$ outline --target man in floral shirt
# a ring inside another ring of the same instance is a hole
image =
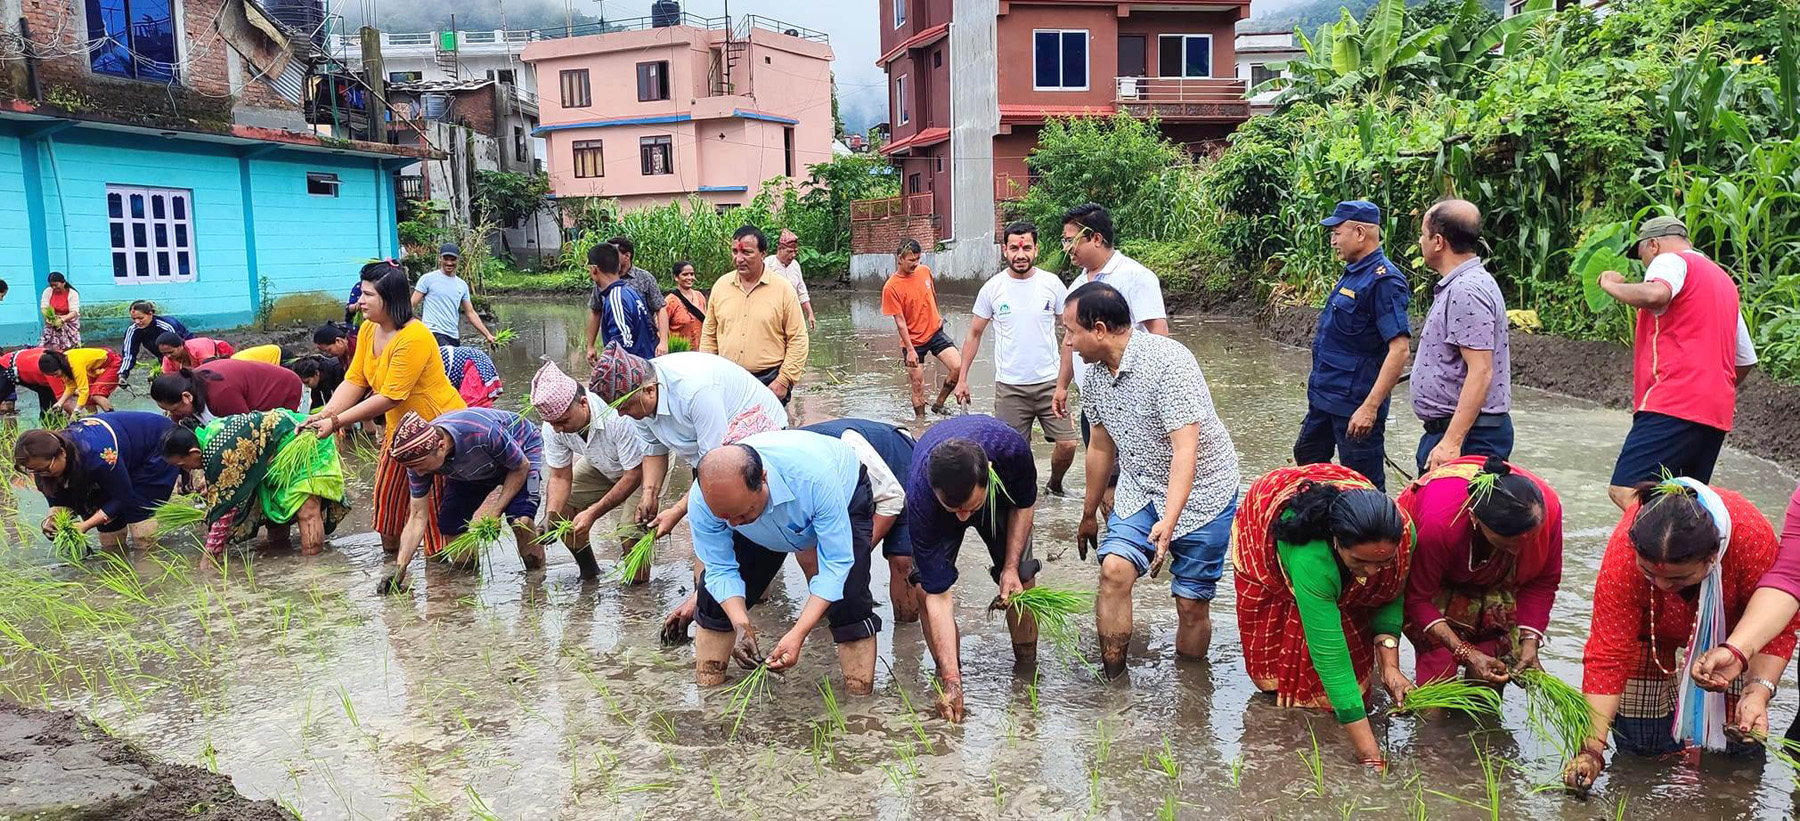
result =
[[[1157,575],[1169,557],[1178,617],[1176,649],[1181,657],[1203,660],[1210,640],[1210,606],[1222,569],[1236,507],[1238,476],[1235,449],[1213,406],[1207,385],[1192,352],[1176,340],[1134,329],[1128,303],[1119,291],[1104,283],[1088,283],[1069,294],[1063,314],[1066,341],[1089,366],[1080,387],[1093,434],[1086,455],[1087,476],[1105,476],[1117,465],[1120,477],[1104,540],[1100,540],[1096,515],[1105,487],[1090,481],[1078,533],[1078,551],[1084,560],[1089,547],[1098,543],[1101,571],[1097,611],[1102,661],[1108,676],[1122,674],[1132,628],[1132,587],[1143,574]]]

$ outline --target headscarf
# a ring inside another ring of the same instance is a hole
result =
[[[1718,551],[1700,586],[1696,602],[1696,616],[1681,670],[1692,669],[1699,655],[1719,645],[1728,636],[1724,606],[1721,567],[1732,532],[1731,517],[1721,497],[1704,483],[1689,477],[1673,477],[1662,483],[1691,490],[1711,518],[1719,535]],[[1677,741],[1699,743],[1705,750],[1722,751],[1728,748],[1724,728],[1726,720],[1725,694],[1703,690],[1691,676],[1681,675],[1672,734]]]
[[[590,388],[610,405],[615,405],[621,400],[641,387],[652,372],[650,363],[645,359],[630,353],[616,342],[608,344],[596,361],[591,371]]]
[[[415,411],[408,411],[396,425],[390,448],[390,456],[403,463],[417,460],[429,454],[439,446],[440,442],[435,428]]]
[[[530,403],[541,418],[548,420],[561,418],[569,411],[579,395],[581,389],[578,383],[561,370],[554,362],[546,362],[534,377],[530,387]]]

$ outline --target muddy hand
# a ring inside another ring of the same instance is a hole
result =
[[[693,593],[688,598],[670,612],[663,622],[660,635],[661,643],[665,646],[681,645],[689,642],[688,627],[693,623],[698,601]]]
[[[747,624],[739,627],[736,640],[732,650],[732,657],[745,669],[753,669],[764,664],[764,658],[759,649],[754,628]]]
[[[938,696],[937,704],[939,716],[945,720],[955,723],[961,723],[966,714],[962,687],[959,680],[949,680],[943,682],[941,691]]]
[[[400,593],[405,591],[407,587],[404,577],[398,573],[386,575],[378,584],[377,591],[378,595],[387,595]]]

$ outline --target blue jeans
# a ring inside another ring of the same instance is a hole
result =
[[[1235,497],[1214,519],[1191,532],[1172,541],[1170,551],[1171,590],[1174,597],[1208,602],[1215,597],[1217,584],[1222,575],[1237,505]],[[1149,538],[1151,530],[1159,518],[1153,503],[1122,519],[1116,512],[1109,517],[1104,538],[1097,552],[1102,562],[1107,555],[1116,555],[1132,563],[1140,578],[1147,573],[1155,554]]]
[[[1385,491],[1385,428],[1387,416],[1385,410],[1379,414],[1368,436],[1359,440],[1348,437],[1347,428],[1350,417],[1335,415],[1310,406],[1292,451],[1297,465],[1329,463],[1335,451],[1340,464],[1363,475],[1378,489]]]
[[[1489,422],[1490,418],[1478,419],[1478,425],[1469,429],[1465,437],[1460,455],[1495,456],[1509,461],[1514,444],[1514,427],[1509,415],[1501,415],[1493,419],[1494,423],[1482,427],[1480,423]],[[1427,430],[1420,439],[1416,454],[1417,470],[1423,474],[1430,454],[1444,438],[1444,431],[1432,432]]]

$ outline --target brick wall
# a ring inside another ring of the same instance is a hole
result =
[[[932,249],[938,241],[938,218],[934,215],[905,216],[898,214],[877,219],[852,221],[852,254],[893,254],[903,238],[916,239],[924,249]]]
[[[480,134],[510,140],[510,135],[497,135],[494,111],[494,95],[498,89],[498,85],[489,85],[477,91],[457,93],[453,99],[451,109],[453,121],[466,125]]]

